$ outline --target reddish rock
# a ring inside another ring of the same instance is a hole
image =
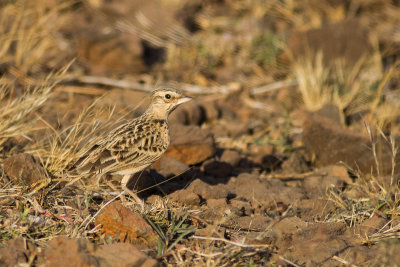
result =
[[[170,127],[171,143],[165,155],[169,157],[174,158],[188,165],[198,164],[202,162],[213,155],[216,150],[213,137],[211,132],[207,130],[201,128],[197,126],[187,126],[176,124],[172,124]]]
[[[123,206],[120,201],[115,201],[107,206],[95,220],[95,225],[101,224],[100,232],[107,237],[110,236],[114,238],[118,236],[120,241],[125,241],[127,240],[134,244],[141,244],[150,247],[156,247],[157,245],[158,236],[149,224],[137,213]]]
[[[14,182],[18,183],[29,188],[34,188],[41,185],[46,185],[48,182],[45,169],[41,165],[32,155],[25,153],[21,153],[12,156],[4,160],[3,168],[8,177],[14,180]]]

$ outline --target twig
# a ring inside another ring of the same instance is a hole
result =
[[[105,86],[115,87],[146,92],[150,92],[157,86],[153,86],[135,82],[98,76],[69,76],[62,80],[67,82],[75,81],[86,84],[97,84]],[[186,84],[177,84],[177,87],[183,91],[193,94],[198,95],[221,94],[228,94],[236,91],[240,89],[240,85],[227,85],[208,87],[204,87],[196,85]],[[81,92],[87,93],[87,90],[81,90]],[[69,89],[69,91],[74,90],[79,91],[78,89]],[[92,93],[98,93],[101,91],[94,91]]]
[[[123,191],[115,197],[110,200],[106,203],[91,217],[86,224],[83,229],[85,230],[90,223],[95,219],[104,208],[121,196],[125,194],[125,191]],[[82,226],[85,222],[89,217],[88,217],[82,222]]]
[[[291,261],[279,255],[278,254],[279,259],[280,259],[285,262],[295,267],[300,267],[300,265],[298,265]]]
[[[346,260],[339,257],[335,255],[336,256],[334,256],[331,258],[339,262],[348,266],[355,267],[357,267],[357,265],[352,264],[347,261]]]
[[[264,176],[263,178],[269,179],[273,179],[290,180],[295,180],[304,179],[311,176],[324,176],[328,174],[324,173],[308,172],[307,172],[306,173],[298,174],[272,174]]]
[[[278,90],[284,87],[292,86],[297,85],[297,82],[295,80],[291,79],[287,80],[281,81],[276,82],[263,86],[256,88],[252,88],[254,89],[250,90],[250,94],[253,95],[261,94]]]
[[[77,86],[61,86],[57,88],[56,91],[60,91],[69,93],[73,93],[91,95],[101,95],[105,93],[107,91],[102,89],[96,88],[92,88]]]
[[[240,247],[247,248],[261,247],[262,248],[269,248],[272,246],[268,245],[253,245],[243,244],[235,242],[222,238],[208,237],[196,236],[192,236],[189,238],[194,239],[196,239],[214,241],[220,241],[233,245]]]

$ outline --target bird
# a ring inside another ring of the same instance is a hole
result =
[[[160,88],[153,91],[150,96],[151,101],[145,112],[141,115],[116,128],[107,134],[88,149],[83,154],[68,171],[71,175],[87,175],[91,176],[96,175],[103,177],[103,175],[122,175],[121,186],[123,191],[122,194],[126,193],[132,196],[139,205],[144,209],[144,202],[131,190],[126,186],[133,175],[143,170],[159,159],[166,151],[170,142],[168,120],[168,115],[180,105],[193,99],[184,95],[179,90],[172,88]]]

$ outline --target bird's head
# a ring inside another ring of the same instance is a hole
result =
[[[183,103],[190,101],[192,98],[184,95],[179,91],[175,89],[169,88],[156,89],[156,90],[152,92],[151,97],[151,103],[147,112],[151,114],[158,119],[167,119],[169,113],[173,111],[176,107]]]

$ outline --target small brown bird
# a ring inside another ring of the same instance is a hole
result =
[[[168,115],[179,105],[192,99],[184,95],[175,89],[165,88],[153,91],[151,95],[151,102],[148,108],[142,115],[119,127],[113,130],[102,139],[85,152],[83,156],[69,169],[69,173],[84,175],[100,175],[112,174],[124,175],[121,182],[122,190],[132,196],[143,207],[143,201],[133,192],[126,187],[133,174],[140,172],[160,158],[167,149],[170,144],[168,122]]]

